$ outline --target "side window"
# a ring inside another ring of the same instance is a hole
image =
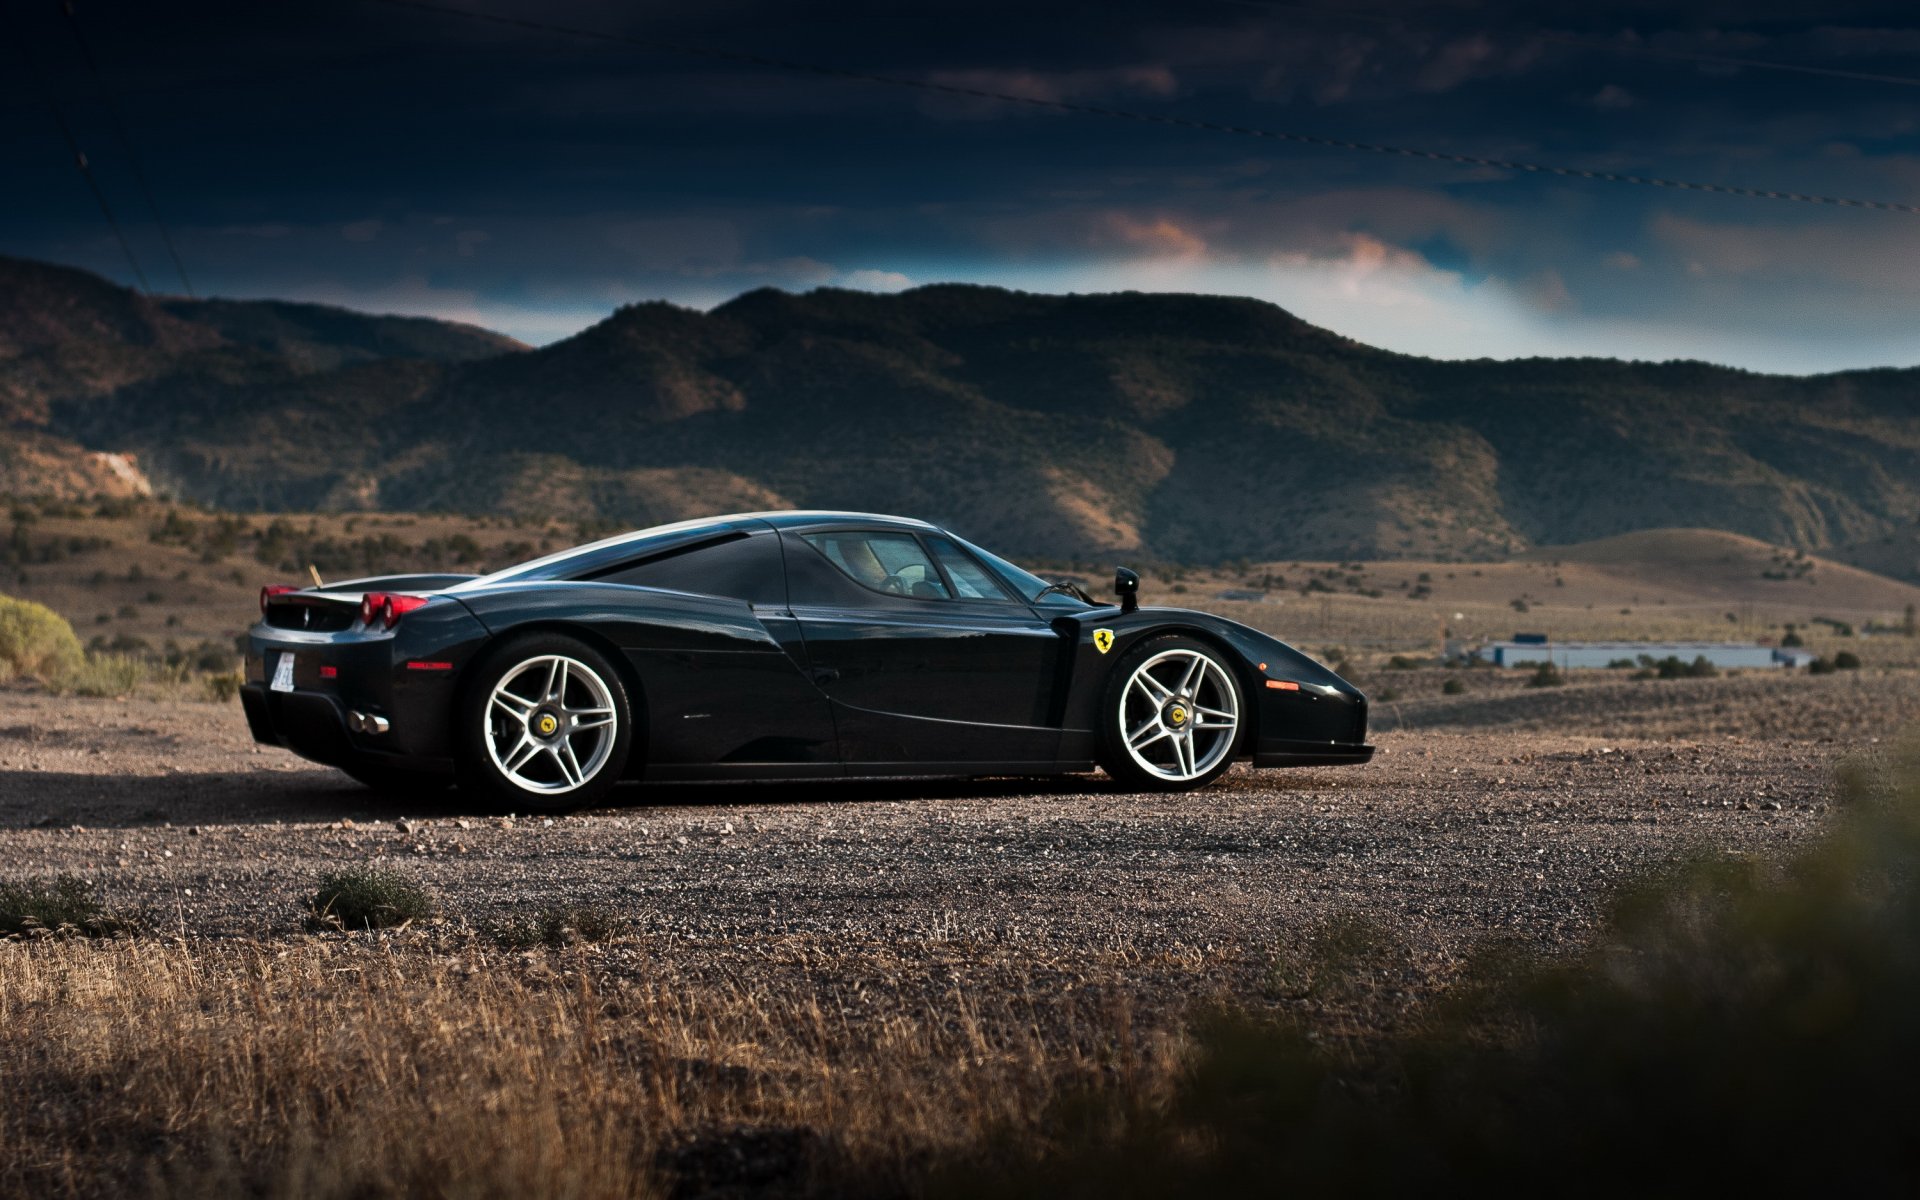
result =
[[[1009,599],[983,567],[946,538],[937,536],[927,538],[927,544],[952,583],[958,598],[1002,601]]]
[[[916,538],[909,534],[868,532],[829,532],[803,535],[804,540],[815,547],[842,572],[863,586],[882,593],[925,599],[950,599],[951,595]]]
[[[596,577],[598,581],[736,598],[761,607],[784,607],[787,602],[783,562],[776,537],[770,533],[758,533],[671,553]]]

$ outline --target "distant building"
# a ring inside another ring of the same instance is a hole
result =
[[[1219,591],[1214,598],[1224,601],[1265,602],[1269,593],[1263,590],[1231,588]]]
[[[1748,643],[1677,642],[1673,643],[1621,642],[1552,642],[1527,639],[1488,643],[1471,652],[1469,656],[1502,668],[1551,662],[1558,668],[1605,668],[1623,661],[1642,666],[1643,658],[1658,662],[1671,656],[1689,664],[1702,657],[1719,669],[1763,669],[1803,665],[1813,657],[1794,658],[1799,652]]]

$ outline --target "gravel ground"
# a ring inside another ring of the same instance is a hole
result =
[[[479,925],[560,901],[598,903],[630,920],[636,936],[604,954],[700,976],[837,979],[847,993],[969,984],[1060,988],[1125,976],[1150,1004],[1215,993],[1258,994],[1274,957],[1334,916],[1367,916],[1408,949],[1411,988],[1440,980],[1489,937],[1524,939],[1546,948],[1578,946],[1620,882],[1697,851],[1770,852],[1816,831],[1835,798],[1834,765],[1892,735],[1920,709],[1920,678],[1890,673],[1839,681],[1780,678],[1617,684],[1412,703],[1384,716],[1376,762],[1357,768],[1232,773],[1210,790],[1178,798],[1120,792],[1100,776],[1044,781],[630,787],[616,807],[556,818],[489,815],[463,807],[456,792],[394,807],[335,773],[250,743],[238,707],[184,701],[63,699],[20,689],[5,693],[12,719],[0,732],[0,878],[73,872],[98,881],[111,901],[146,911],[163,932],[244,937],[300,936],[300,900],[323,870],[375,860],[411,871],[436,891],[452,924]],[[1723,732],[1745,714],[1773,734],[1759,739]],[[1777,715],[1792,710],[1803,719],[1782,730]]]

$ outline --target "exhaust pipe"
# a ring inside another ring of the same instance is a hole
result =
[[[350,710],[347,715],[347,724],[352,731],[376,735],[384,735],[390,730],[390,721],[385,717],[369,714],[364,714],[355,710]]]

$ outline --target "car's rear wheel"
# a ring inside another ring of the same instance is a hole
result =
[[[1239,682],[1231,666],[1213,646],[1192,638],[1173,636],[1152,639],[1131,651],[1116,667],[1102,710],[1101,765],[1119,783],[1146,791],[1184,791],[1207,785],[1231,766],[1240,735],[1244,709]]]
[[[468,678],[458,723],[456,764],[461,787],[511,809],[554,811],[589,805],[604,798],[622,777],[632,740],[632,704],[618,672],[600,651],[577,639],[558,634],[538,633],[513,639],[486,655]]]

